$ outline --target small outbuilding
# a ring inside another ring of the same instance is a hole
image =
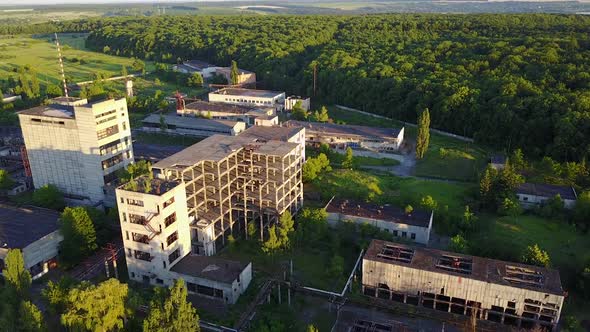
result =
[[[549,200],[557,195],[559,195],[563,201],[566,208],[573,208],[577,199],[577,194],[574,188],[570,186],[562,186],[546,184],[525,183],[517,187],[516,194],[521,205],[525,208],[530,208],[536,206],[541,206]]]

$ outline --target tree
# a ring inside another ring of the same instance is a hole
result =
[[[55,97],[61,96],[63,95],[63,91],[61,87],[55,84],[48,84],[46,87],[46,92],[47,96],[52,98]]]
[[[193,331],[200,332],[199,322],[199,318],[194,307],[187,300],[187,289],[184,283],[183,279],[178,279],[170,289],[169,296],[162,300],[161,296],[157,296],[152,301],[150,305],[150,311],[148,316],[143,323],[143,332],[178,332]]]
[[[160,120],[159,118],[160,125],[160,129],[163,133],[164,132],[168,129],[168,124],[167,126],[166,120],[163,114],[164,113],[160,113]]]
[[[65,201],[61,192],[54,185],[48,184],[34,191],[32,198],[33,203],[39,206],[56,210],[62,210],[65,206]]]
[[[97,285],[93,285],[89,283],[84,283],[70,290],[68,294],[66,311],[61,316],[61,323],[66,327],[76,331],[109,331],[123,328],[125,319],[128,313],[126,306],[126,301],[128,294],[128,286],[115,279],[109,279]]]
[[[416,146],[416,158],[421,159],[423,158],[425,154],[428,149],[430,137],[430,114],[428,108],[425,108],[420,114],[417,121],[418,129],[417,139]]]
[[[96,237],[96,233],[94,225],[89,215],[87,210],[82,207],[68,208],[65,209],[60,218],[61,225],[60,232],[64,238],[60,245],[60,257],[65,264],[70,265],[77,263],[83,258],[89,255],[97,249]]]
[[[6,266],[3,274],[8,284],[12,286],[16,291],[16,292],[22,296],[30,288],[31,282],[31,276],[29,272],[25,267],[24,262],[24,258],[21,251],[18,249],[9,249],[6,256],[4,260]]]
[[[453,236],[450,241],[449,248],[451,251],[461,253],[467,253],[468,251],[468,243],[466,239],[460,234],[456,234],[458,235]]]
[[[308,117],[308,112],[302,107],[302,103],[299,99],[293,106],[290,117],[294,120],[305,121],[306,121]]]
[[[421,207],[429,211],[433,211],[437,209],[438,205],[436,201],[434,200],[432,196],[428,195],[423,197],[422,198],[420,204]]]
[[[204,82],[202,75],[198,72],[194,72],[188,77],[187,81],[187,85],[193,87],[202,87]]]
[[[523,254],[521,259],[523,263],[544,267],[550,267],[550,258],[547,252],[543,250],[536,244],[532,246],[527,246]]]
[[[508,216],[516,216],[521,214],[522,213],[522,209],[519,203],[516,199],[512,198],[506,197],[498,209],[498,213],[501,215]]]
[[[556,195],[547,200],[544,204],[541,209],[541,215],[548,218],[561,216],[563,213],[565,205],[563,200],[560,194],[556,194]]]
[[[232,85],[236,85],[240,83],[239,80],[239,70],[237,64],[237,62],[232,60],[231,62],[231,66],[230,79]]]
[[[590,192],[588,191],[580,193],[577,199],[576,204],[573,211],[573,219],[576,224],[587,230],[590,225]]]
[[[527,164],[524,158],[523,151],[519,148],[513,151],[509,158],[509,163],[513,166],[515,170],[521,171],[527,168]]]
[[[137,72],[141,72],[143,75],[145,72],[145,64],[142,60],[138,59],[134,59],[134,60],[132,64],[132,69]]]
[[[128,73],[126,65],[122,65],[121,76],[125,77],[128,76]]]
[[[3,169],[0,169],[0,190],[7,190],[11,189],[14,184],[14,180],[12,179],[7,171]]]
[[[475,223],[478,219],[472,211],[468,205],[466,205],[461,220],[462,230],[467,231],[471,230],[475,227]]]
[[[282,248],[288,248],[290,240],[289,239],[290,235],[294,230],[294,221],[291,214],[289,210],[286,210],[280,217],[279,222],[279,226],[278,230],[279,234],[279,239]]]
[[[523,177],[514,170],[510,163],[508,163],[499,171],[489,166],[487,168],[480,180],[480,197],[484,206],[492,210],[497,210],[499,206],[503,203],[506,198],[514,199],[514,192],[524,181]]]
[[[317,122],[327,122],[330,120],[327,108],[324,106],[319,110],[321,111],[315,111],[312,116],[311,120]]]
[[[276,228],[273,224],[268,230],[269,237],[268,238],[264,243],[263,241],[262,249],[265,253],[272,256],[276,252],[281,248],[282,244],[277,236],[276,229]]]
[[[313,324],[309,324],[311,325],[308,325],[306,331],[309,332],[319,332],[319,331]]]
[[[126,169],[121,169],[116,172],[117,176],[122,183],[126,183],[133,179],[143,175],[147,175],[152,174],[151,169],[151,163],[145,160],[141,160],[131,164],[129,164]]]
[[[405,208],[404,210],[405,214],[409,215],[410,214],[414,211],[412,210],[414,210],[412,206],[408,204]]]
[[[342,162],[342,167],[346,169],[352,169],[354,160],[352,148],[347,146],[344,159]]]
[[[307,182],[315,180],[321,172],[326,171],[324,172],[329,172],[333,169],[330,166],[330,162],[326,155],[321,153],[316,157],[307,158],[306,162],[303,166],[302,171],[302,176],[304,181]]]
[[[19,330],[23,332],[41,332],[45,331],[45,324],[43,320],[43,316],[40,310],[34,304],[29,301],[22,301],[19,310],[19,322],[20,326]]]

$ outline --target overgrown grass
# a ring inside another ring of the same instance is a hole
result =
[[[355,170],[335,170],[320,178],[313,184],[313,188],[320,191],[322,199],[326,200],[335,195],[345,198],[352,198],[360,200],[377,202],[384,204],[388,203],[403,206],[410,204],[417,208],[423,196],[429,195],[433,197],[441,207],[448,206],[450,212],[460,213],[463,209],[465,200],[475,186],[470,184],[463,184],[432,180],[424,180],[413,178],[401,178],[385,173],[370,172]]]
[[[528,214],[514,217],[509,216],[501,217],[490,215],[482,215],[479,221],[480,227],[476,233],[471,236],[469,240],[474,252],[481,255],[509,260],[519,260],[524,249],[529,245],[538,244],[540,248],[547,251],[551,259],[552,265],[560,270],[562,277],[566,282],[570,281],[578,268],[590,260],[590,242],[587,235],[582,234],[571,225],[564,221],[547,219]]]
[[[440,135],[431,135],[431,139],[427,153],[423,159],[417,161],[414,173],[417,176],[442,178],[463,181],[475,181],[480,171],[484,169],[487,163],[488,153],[485,149],[473,143],[466,142]]]

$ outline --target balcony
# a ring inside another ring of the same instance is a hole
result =
[[[148,235],[139,234],[137,233],[133,233],[132,236],[133,241],[140,243],[147,244],[149,244],[150,239],[149,239]]]
[[[137,259],[145,261],[151,262],[155,257],[150,254],[146,252],[139,251],[135,251],[134,257]]]

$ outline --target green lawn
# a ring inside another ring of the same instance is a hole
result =
[[[373,201],[385,204],[389,203],[404,206],[411,203],[416,208],[423,196],[429,195],[433,197],[441,207],[448,205],[449,211],[458,213],[463,211],[466,196],[474,189],[475,185],[432,180],[424,180],[412,178],[401,178],[385,173],[368,172],[356,170],[334,170],[312,184],[310,190],[319,190],[324,201],[335,195],[345,198]]]
[[[459,140],[444,136],[435,134],[431,134],[431,139],[427,153],[423,159],[417,161],[414,173],[417,176],[435,177],[463,181],[473,181],[477,179],[479,172],[485,168],[488,160],[488,152],[483,148],[473,143],[464,142]]]

